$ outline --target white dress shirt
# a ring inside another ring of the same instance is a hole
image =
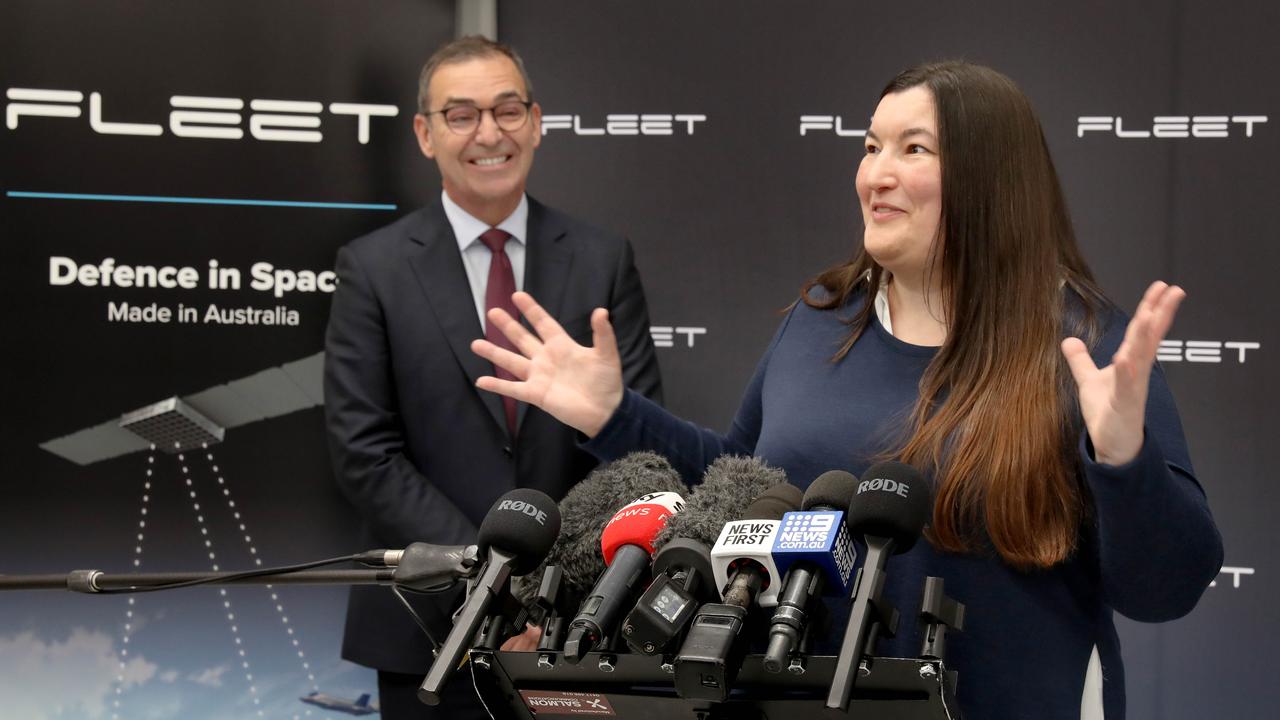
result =
[[[442,200],[444,211],[457,240],[481,327],[485,328],[485,297],[492,254],[480,239],[480,235],[490,229],[489,225],[471,215],[453,201],[446,192],[442,191]],[[519,204],[512,214],[496,226],[510,235],[504,247],[512,266],[516,290],[523,290],[527,237],[528,203],[527,196],[522,196]]]

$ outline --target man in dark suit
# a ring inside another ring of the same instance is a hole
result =
[[[579,342],[591,343],[590,311],[605,306],[617,333],[628,385],[660,401],[660,381],[643,293],[629,243],[540,204],[525,194],[525,185],[541,135],[541,114],[519,56],[506,46],[473,36],[452,42],[435,53],[422,70],[414,128],[423,154],[437,162],[444,183],[440,200],[341,248],[336,262],[339,277],[326,338],[325,402],[330,449],[338,482],[363,519],[363,546],[397,548],[418,541],[441,544],[474,543],[478,526],[496,497],[515,487],[537,488],[559,499],[596,464],[593,458],[577,448],[575,432],[539,410],[475,389],[476,379],[495,370],[468,349],[472,339],[502,335],[485,324],[484,312],[493,306],[511,308],[510,293],[519,288],[533,293]],[[455,674],[438,709],[420,704],[414,694],[431,662],[430,644],[394,595],[387,588],[365,587],[351,591],[342,657],[378,670],[382,717],[484,717],[466,671]],[[459,592],[408,598],[437,640],[446,637]],[[526,648],[531,637],[524,635],[512,644]]]

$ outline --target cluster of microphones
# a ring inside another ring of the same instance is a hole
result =
[[[725,701],[748,649],[763,653],[763,666],[768,673],[803,672],[803,659],[824,632],[825,598],[848,598],[851,614],[838,654],[827,707],[846,709],[863,657],[871,653],[878,638],[894,636],[899,614],[883,597],[886,561],[915,545],[930,514],[933,498],[919,472],[896,461],[874,465],[859,478],[838,469],[822,474],[802,493],[781,471],[753,458],[723,456],[708,468],[702,482],[691,491],[665,459],[651,453],[637,453],[597,469],[556,505],[549,497],[531,488],[514,490],[498,500],[480,527],[477,563],[471,574],[467,597],[418,694],[425,703],[439,703],[441,689],[468,650],[478,646],[494,649],[528,624],[542,628],[537,650],[547,660],[579,664],[592,653],[658,656],[674,676],[675,691],[683,698]],[[941,659],[941,633],[927,635],[925,651]],[[856,573],[857,539],[866,545],[862,566]],[[946,623],[960,629],[963,606]]]

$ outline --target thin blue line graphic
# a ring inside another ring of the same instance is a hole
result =
[[[17,191],[7,191],[6,196],[12,198],[130,202],[250,206],[281,207],[323,209],[344,209],[390,211],[398,209],[394,204],[324,202],[271,200],[263,199],[217,198],[166,196],[60,193]]]

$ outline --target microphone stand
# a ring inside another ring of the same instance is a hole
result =
[[[509,581],[512,567],[516,560],[516,556],[498,548],[490,548],[490,561],[484,565],[479,578],[468,590],[469,596],[467,600],[454,616],[453,630],[437,652],[434,660],[417,692],[418,698],[427,705],[438,705],[441,701],[441,693],[446,682],[458,666],[464,654],[472,647],[476,634],[484,620],[488,617],[488,606],[495,599],[501,599],[509,593]]]
[[[899,614],[883,597],[885,578],[884,567],[889,556],[893,554],[894,539],[867,535],[866,540],[868,549],[867,556],[855,579],[855,588],[850,617],[838,656],[825,708],[843,711],[848,708],[849,700],[864,658],[870,658],[878,635],[893,637],[897,629]]]
[[[167,590],[208,585],[386,585],[415,592],[432,592],[444,589],[461,579],[473,576],[478,569],[477,546],[439,546],[414,542],[402,551],[381,550],[282,567],[263,568],[247,571],[191,571],[140,573],[109,573],[95,569],[74,570],[66,574],[0,575],[0,591],[19,590],[64,590],[88,594],[119,594]],[[351,561],[378,566],[372,569],[319,570],[315,568]]]
[[[100,570],[75,570],[65,574],[10,576],[0,575],[0,591],[17,590],[64,590],[88,594],[107,594],[177,589],[174,585],[193,586],[208,585],[389,585],[394,583],[395,570],[389,568],[358,570],[321,570],[270,572],[247,577],[241,572],[198,572],[106,573]]]
[[[469,595],[490,596],[490,603],[467,602],[454,619],[463,629],[440,651],[419,695],[437,702],[444,681],[471,647],[471,668],[477,687],[491,707],[519,705],[518,717],[534,717],[529,708],[574,696],[586,704],[611,703],[619,718],[684,717],[756,717],[807,718],[821,715],[828,688],[839,681],[838,665],[845,658],[804,655],[812,637],[803,637],[788,673],[776,674],[764,669],[764,656],[735,654],[727,663],[730,672],[714,694],[727,704],[707,703],[708,687],[691,692],[674,674],[670,656],[613,652],[603,648],[589,653],[601,662],[564,663],[562,651],[545,647],[536,652],[508,652],[497,650],[494,636],[488,645],[475,643],[483,621],[510,625],[508,596],[511,556],[498,552],[483,566],[466,564],[476,551],[466,547],[463,562],[452,571],[469,578]],[[399,557],[399,566],[357,570],[266,568],[245,572],[106,573],[100,570],[77,570],[66,574],[0,575],[0,590],[60,590],[94,594],[144,592],[202,585],[383,585],[419,591],[441,590],[439,564],[430,567]],[[955,672],[945,668],[939,636],[946,626],[958,631],[963,624],[963,606],[942,594],[942,583],[929,581],[921,620],[936,628],[929,636],[935,638],[921,659],[875,658],[857,683],[862,693],[847,712],[859,715],[901,706],[903,714],[893,717],[955,720]],[[806,636],[820,631],[815,617],[806,626]],[[326,564],[352,560],[347,557],[320,562]],[[547,590],[559,582],[553,576]]]

